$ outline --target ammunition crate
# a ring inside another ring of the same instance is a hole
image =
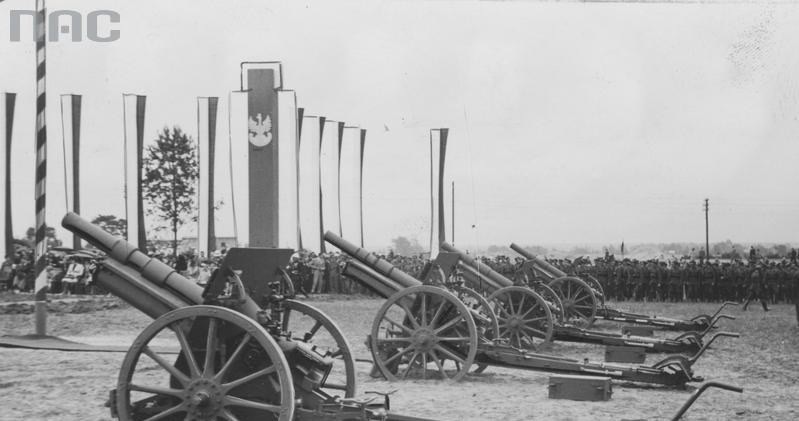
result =
[[[612,393],[612,386],[610,377],[583,376],[575,375],[554,375],[549,377],[549,384],[548,386],[550,399],[565,399],[581,401],[606,401],[610,400]]]

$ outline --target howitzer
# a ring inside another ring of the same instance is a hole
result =
[[[609,332],[592,330],[570,323],[575,318],[568,318],[570,308],[584,305],[580,300],[583,296],[574,297],[569,290],[561,291],[560,283],[549,284],[530,282],[526,280],[523,284],[539,294],[549,307],[554,319],[551,328],[552,334],[548,337],[537,335],[545,340],[552,340],[587,343],[615,346],[636,346],[653,353],[681,353],[692,354],[697,352],[703,347],[703,339],[710,329],[700,332],[687,332],[674,339],[665,339],[617,334]],[[540,324],[536,330],[529,330],[528,323],[514,324],[508,322],[527,310],[521,303],[525,300],[525,288],[469,256],[448,243],[441,243],[442,250],[458,255],[457,268],[468,286],[489,294],[489,301],[498,300],[500,331],[501,336],[510,336],[512,343],[520,347],[526,344],[534,344],[536,332],[551,330],[549,326]],[[447,277],[456,269],[450,262],[442,262],[440,257],[435,261]]]
[[[474,363],[478,368],[495,366],[560,373],[600,375],[622,380],[665,385],[682,385],[687,382],[702,381],[692,372],[692,365],[703,353],[711,341],[707,343],[692,357],[677,355],[670,356],[651,366],[628,366],[589,362],[530,352],[510,345],[507,341],[490,337],[484,333],[491,330],[478,328],[471,309],[453,293],[440,286],[427,285],[396,268],[387,261],[352,244],[328,231],[324,239],[356,259],[345,265],[344,273],[380,294],[386,299],[375,317],[368,341],[376,368],[388,380],[404,379],[410,376],[423,378],[432,377],[457,380],[467,374]],[[721,332],[719,336],[738,336],[737,334]]]
[[[289,299],[291,283],[284,270],[293,251],[286,249],[230,249],[205,289],[187,279],[165,264],[148,256],[124,240],[113,236],[72,212],[63,218],[63,226],[107,254],[95,273],[96,283],[156,320],[137,336],[124,358],[117,384],[109,402],[113,415],[123,421],[224,420],[422,420],[387,412],[389,401],[354,400],[355,388],[354,360],[348,343],[334,322],[316,308]],[[157,350],[170,345],[180,351],[174,360]]]
[[[528,252],[516,244],[511,244],[510,248],[527,259],[523,266],[523,270],[532,278],[540,277],[549,281],[549,285],[563,297],[565,318],[589,327],[597,319],[654,326],[668,330],[700,332],[712,329],[720,319],[733,319],[735,317],[720,313],[726,306],[738,304],[733,302],[724,302],[713,315],[702,314],[687,320],[639,314],[624,311],[607,307],[604,302],[604,293],[600,283],[591,276],[580,277],[570,276],[556,267]]]

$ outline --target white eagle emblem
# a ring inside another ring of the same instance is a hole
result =
[[[261,113],[258,113],[255,120],[251,115],[249,118],[249,142],[257,147],[263,147],[269,144],[272,139],[272,125],[271,116],[267,115],[265,121],[263,118]]]

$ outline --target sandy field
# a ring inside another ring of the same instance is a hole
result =
[[[391,383],[369,377],[370,363],[358,363],[359,391],[400,389],[392,397],[392,412],[443,420],[657,420],[670,419],[696,386],[692,383],[686,390],[614,382],[612,399],[605,402],[581,402],[547,399],[548,373],[521,370],[490,368],[481,374],[474,374],[457,383],[432,380]],[[703,378],[744,387],[744,395],[712,388],[706,392],[687,414],[685,420],[799,420],[799,333],[793,306],[777,305],[767,314],[756,306],[745,313],[736,307],[726,310],[738,319],[722,321],[722,330],[741,332],[740,339],[720,338],[694,366],[695,373]],[[117,377],[123,354],[47,351],[0,348],[0,420],[46,420],[73,421],[113,419],[104,405]],[[96,344],[126,345],[151,322],[147,316],[123,304],[116,308],[104,304],[99,311],[55,311],[48,317],[48,333],[67,339]],[[331,316],[343,329],[358,359],[371,359],[363,341],[382,300],[360,297],[321,296],[306,300]],[[712,304],[616,303],[610,302],[608,306],[637,312],[687,318],[701,313],[712,314],[717,306]],[[563,356],[603,361],[604,346],[555,342],[549,352]],[[0,335],[31,334],[34,324],[31,314],[0,314]],[[619,325],[601,322],[597,327],[613,331],[619,331]],[[662,359],[661,355],[649,354],[647,365]],[[673,337],[678,333],[658,332],[658,336]]]

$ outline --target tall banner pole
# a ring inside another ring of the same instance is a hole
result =
[[[280,207],[280,190],[279,133],[281,133],[279,122],[278,92],[282,87],[282,68],[280,62],[261,62],[257,63],[241,63],[242,90],[248,91],[247,110],[248,133],[249,215],[249,241],[251,247],[279,247]]]
[[[321,156],[322,144],[324,137],[324,128],[327,121],[325,117],[319,117],[319,137],[318,141],[320,158],[319,163],[319,234],[320,253],[326,253],[326,243],[324,240],[324,218],[323,205],[322,184],[321,161]]]
[[[69,94],[61,96],[62,143],[64,155],[64,177],[66,205],[66,210],[80,215],[80,130],[82,96]],[[80,238],[73,234],[72,246],[75,250],[82,248]]]
[[[446,239],[446,234],[444,204],[444,168],[446,152],[446,146],[448,134],[448,128],[430,129],[430,185],[431,198],[430,211],[431,224],[430,239],[430,248],[431,258],[435,258],[440,250],[440,246]]]
[[[37,15],[36,20],[36,122],[35,126],[36,136],[35,204],[35,246],[34,250],[35,284],[35,303],[36,335],[46,335],[46,319],[47,315],[46,300],[47,281],[46,262],[47,247],[46,242],[46,157],[47,153],[46,112],[46,19],[46,8],[44,0],[36,0],[36,7]]]
[[[342,220],[341,211],[341,154],[345,124],[344,122],[339,122],[338,127],[338,141],[337,178],[336,192],[337,198],[338,222],[339,236],[343,236]]]
[[[127,226],[127,240],[139,249],[146,250],[146,234],[144,222],[142,182],[143,146],[143,141],[146,104],[146,97],[141,95],[123,94],[124,134],[125,201]]]
[[[298,222],[297,227],[298,249],[302,251],[303,247],[302,235],[301,203],[299,201],[301,188],[300,184],[301,162],[301,156],[300,154],[301,150],[302,128],[304,116],[304,108],[300,107],[297,107],[297,113],[296,117],[297,123],[297,133],[296,137],[297,141],[296,149],[297,163],[296,161],[297,193],[298,202],[297,211],[297,220]]]
[[[367,129],[360,129],[360,156],[359,179],[359,210],[360,230],[361,236],[360,241],[360,245],[363,249],[364,245],[364,234],[363,211],[363,179],[364,157]]]
[[[2,177],[0,184],[4,190],[1,196],[0,210],[4,213],[0,220],[0,234],[4,237],[0,241],[0,257],[6,258],[6,257],[14,254],[12,221],[11,214],[11,159],[13,124],[16,94],[12,93],[5,93],[0,96],[0,137],[0,177]]]
[[[199,172],[198,205],[198,256],[207,259],[215,249],[215,232],[214,199],[216,135],[217,121],[218,97],[198,97],[198,142]]]

